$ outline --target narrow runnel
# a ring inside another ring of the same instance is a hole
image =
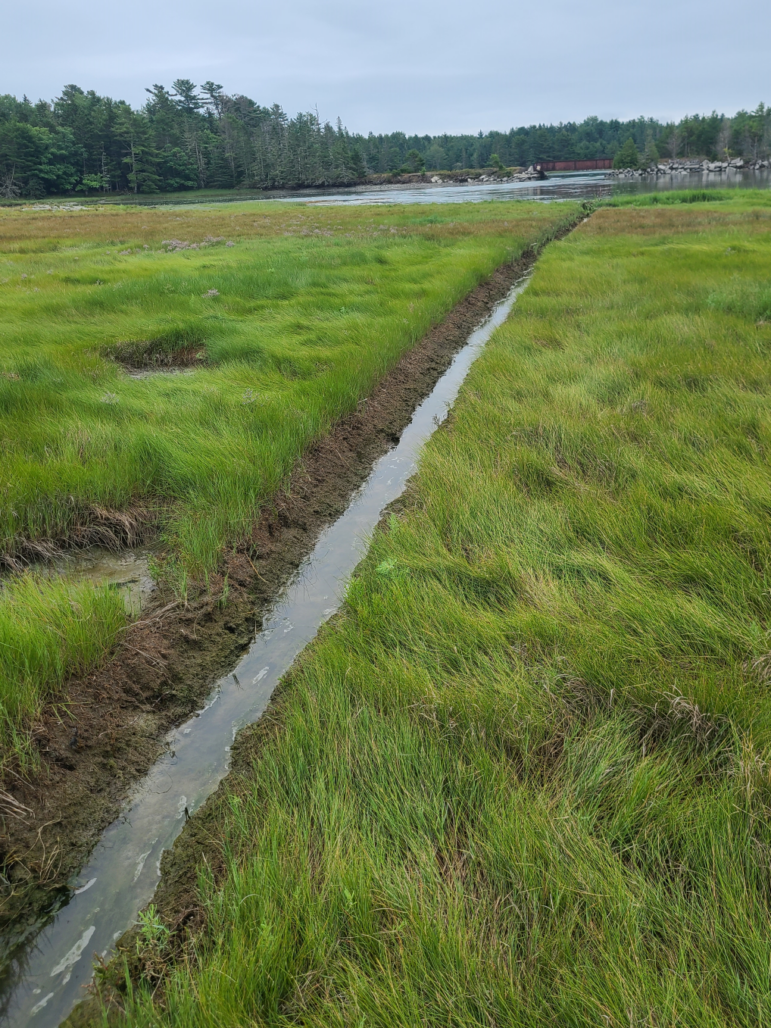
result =
[[[538,253],[530,252],[517,262],[500,269],[483,294],[482,305],[489,310],[491,298],[514,279],[514,285],[472,333],[444,371],[449,355],[434,353],[435,387],[417,406],[403,433],[398,411],[390,426],[382,426],[379,450],[396,437],[400,441],[379,458],[340,518],[320,532],[313,548],[267,610],[260,630],[235,668],[219,680],[202,709],[167,735],[165,752],[151,768],[119,818],[108,827],[79,876],[69,900],[38,933],[25,939],[8,967],[0,1007],[9,1025],[58,1025],[80,998],[92,975],[92,955],[108,956],[116,940],[133,924],[139,910],[151,899],[159,879],[162,854],[172,845],[186,823],[227,774],[231,746],[239,729],[261,717],[280,678],[342,601],[346,582],[366,550],[367,540],[385,508],[399,496],[414,469],[417,452],[444,419],[473,360],[496,327],[504,321],[525,283]],[[409,362],[421,359],[414,351],[394,372],[410,376]],[[425,378],[418,380],[410,391],[425,395]],[[388,386],[387,379],[373,397],[374,404]],[[335,445],[332,438],[321,441],[320,448]]]

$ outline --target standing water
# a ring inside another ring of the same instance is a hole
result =
[[[262,628],[232,674],[220,680],[202,710],[168,736],[168,750],[149,772],[122,816],[105,831],[68,902],[15,961],[1,1006],[8,1026],[52,1028],[66,1018],[92,978],[92,955],[107,956],[116,941],[134,922],[140,909],[150,901],[159,879],[161,856],[182,830],[187,815],[200,807],[228,771],[230,748],[238,730],[261,716],[280,677],[343,601],[348,578],[366,551],[369,538],[387,505],[403,492],[421,447],[444,419],[473,361],[496,327],[503,323],[528,279],[523,277],[474,332],[430,394],[416,410],[399,443],[377,463],[343,515],[320,535],[314,549],[265,616]]]
[[[145,545],[130,549],[116,551],[98,546],[90,546],[81,550],[71,550],[59,555],[51,564],[42,567],[41,573],[50,577],[55,577],[74,585],[88,583],[117,590],[122,596],[127,610],[133,614],[138,614],[151,598],[155,590],[155,582],[151,574],[150,565],[153,558],[160,548],[156,545]]]

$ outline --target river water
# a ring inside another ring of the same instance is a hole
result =
[[[17,957],[4,983],[0,1014],[8,1028],[54,1028],[67,1016],[91,980],[94,954],[108,955],[116,939],[132,925],[140,909],[150,901],[159,879],[161,855],[182,831],[187,813],[197,810],[227,773],[231,746],[238,730],[261,716],[279,679],[324,623],[341,605],[350,575],[366,551],[372,533],[386,507],[402,493],[415,468],[421,447],[445,418],[470,367],[496,327],[502,324],[528,280],[523,278],[470,336],[429,396],[419,405],[398,444],[378,461],[342,516],[321,534],[313,550],[264,617],[263,626],[233,672],[218,682],[203,709],[168,735],[166,752],[143,780],[121,817],[107,829],[73,887],[71,898]]]
[[[160,199],[123,197],[113,202],[124,204],[134,203],[145,206],[205,206],[228,202],[263,200],[331,205],[361,205],[454,203],[520,199],[547,202],[558,200],[607,198],[613,196],[667,191],[675,189],[750,188],[771,188],[771,170],[747,171],[729,170],[723,173],[670,174],[651,177],[620,179],[603,171],[549,174],[544,182],[490,182],[339,187],[328,189],[307,189],[292,191],[230,191],[200,199],[182,193]]]
[[[621,179],[601,172],[550,174],[545,181],[535,182],[443,184],[406,186],[354,187],[350,189],[321,192],[315,196],[312,191],[303,191],[303,195],[287,193],[275,198],[287,201],[295,200],[325,205],[417,203],[451,203],[522,199],[544,202],[559,200],[607,198],[611,196],[648,193],[678,189],[745,188],[770,188],[771,173],[764,171],[757,172],[731,171],[721,174],[710,173],[674,174],[645,178]]]

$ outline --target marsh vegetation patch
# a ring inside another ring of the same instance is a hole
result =
[[[378,235],[372,210],[297,210],[266,204],[245,204],[234,210],[179,211],[105,210],[59,214],[16,212],[0,218],[0,253],[13,269],[13,286],[0,278],[0,323],[4,332],[0,391],[0,552],[15,560],[44,558],[49,545],[111,544],[105,516],[88,511],[127,511],[140,503],[162,512],[176,589],[215,570],[223,551],[247,537],[257,510],[284,483],[302,453],[356,406],[415,343],[500,263],[549,235],[572,216],[573,208],[502,204],[493,210],[474,205],[450,211],[438,208],[432,225],[413,224],[414,210],[394,207],[376,216],[390,231]],[[236,241],[228,245],[160,253],[161,241],[199,239],[210,235]],[[0,739],[8,731],[10,753],[27,733],[21,721],[0,722]],[[290,326],[312,324],[318,334],[310,351]],[[314,230],[308,238],[285,235],[295,220]],[[50,683],[41,678],[29,695],[47,696]],[[79,673],[83,667],[73,651],[64,663]],[[168,372],[190,370],[207,361],[195,376]],[[55,673],[58,688],[67,667]],[[18,645],[10,633],[8,652]]]

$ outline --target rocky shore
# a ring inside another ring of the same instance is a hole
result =
[[[395,185],[434,184],[439,185],[493,183],[499,182],[535,181],[545,177],[531,166],[526,170],[522,168],[512,168],[497,172],[493,170],[467,170],[448,172],[399,173],[376,174],[370,175],[357,184],[376,185]]]
[[[771,165],[771,160],[762,159],[754,160],[746,160],[741,157],[726,161],[713,161],[693,159],[671,160],[644,168],[636,169],[613,169],[606,172],[610,176],[629,178],[667,175],[712,174],[726,174],[733,171],[754,171],[768,169]]]
[[[462,183],[501,182],[510,182],[542,180],[546,177],[531,166],[526,170],[508,170],[499,173],[493,172],[486,172],[472,176],[467,173],[462,176],[453,176],[434,174],[430,179],[431,184]]]

